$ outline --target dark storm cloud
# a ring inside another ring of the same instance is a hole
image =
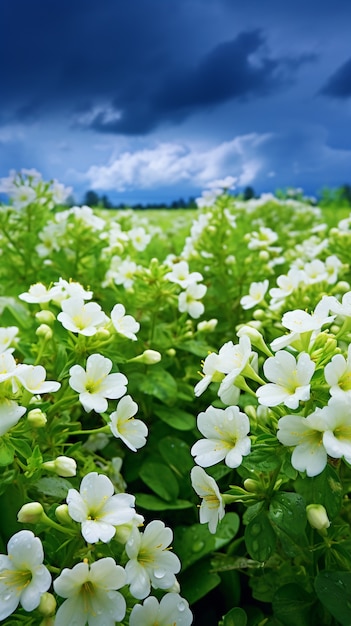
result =
[[[322,94],[333,97],[343,99],[347,98],[351,96],[351,58],[340,67],[332,75],[324,86],[321,91]]]
[[[240,99],[267,95],[273,91],[291,85],[294,80],[296,71],[304,63],[315,60],[315,55],[301,55],[294,58],[274,59],[264,52],[267,43],[262,31],[256,30],[241,33],[230,41],[223,42],[216,46],[202,58],[196,66],[178,65],[169,69],[167,76],[157,77],[154,83],[149,81],[147,88],[142,91],[142,97],[128,88],[112,101],[116,114],[115,119],[108,119],[109,115],[100,110],[92,120],[90,126],[99,132],[112,132],[130,134],[146,133],[163,121],[180,122],[194,112],[212,107],[231,99]]]
[[[194,52],[193,40],[188,31],[191,8],[184,26],[184,4],[174,0],[156,0],[125,2],[110,0],[98,3],[94,0],[54,0],[44,3],[40,0],[3,0],[0,4],[0,22],[6,26],[0,42],[0,57],[9,60],[0,73],[2,88],[2,120],[28,122],[44,119],[46,115],[64,114],[71,125],[101,132],[135,135],[147,134],[163,122],[174,123],[182,121],[195,112],[206,110],[229,100],[264,96],[292,84],[300,64],[313,60],[310,55],[298,55],[294,58],[275,58],[268,52],[269,40],[262,31],[255,29],[240,33],[230,40],[215,44],[207,44],[207,51],[201,54]],[[21,32],[15,32],[20,14]]]

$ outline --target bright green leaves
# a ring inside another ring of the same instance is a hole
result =
[[[318,574],[315,580],[315,590],[320,601],[323,605],[342,626],[349,626],[351,623],[351,572],[339,571],[323,571]]]

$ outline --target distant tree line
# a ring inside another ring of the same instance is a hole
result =
[[[100,195],[93,190],[89,190],[84,194],[83,204],[93,207],[99,207],[107,209],[123,209],[130,208],[139,210],[148,209],[176,209],[180,208],[187,209],[194,209],[197,205],[194,197],[190,197],[186,200],[180,198],[168,203],[163,202],[161,203],[128,203],[121,202],[117,204],[112,202],[106,194]],[[315,202],[323,206],[332,205],[344,205],[351,206],[351,185],[345,184],[337,188],[323,188],[317,195]],[[302,189],[278,189],[275,193],[276,197],[285,198],[294,197],[301,200],[305,199]],[[243,191],[235,195],[241,200],[248,200],[259,197],[252,186],[246,186]],[[73,198],[69,200],[68,204],[74,204]]]
[[[124,209],[129,208],[142,210],[143,209],[160,209],[164,208],[175,209],[179,208],[190,209],[196,208],[195,198],[191,197],[187,200],[180,198],[169,203],[161,202],[163,203],[133,203],[135,204],[121,202],[117,204],[111,201],[106,194],[100,195],[93,190],[89,190],[84,194],[83,204],[93,207],[99,207],[107,209]]]

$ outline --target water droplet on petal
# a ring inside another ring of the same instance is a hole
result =
[[[178,610],[181,612],[183,612],[185,610],[186,606],[184,602],[179,602],[177,606]]]
[[[166,573],[164,569],[156,569],[155,568],[154,573],[155,578],[160,579],[164,577],[165,573]]]

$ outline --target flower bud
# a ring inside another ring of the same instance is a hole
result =
[[[212,332],[216,327],[218,323],[218,321],[215,317],[210,320],[206,321],[206,320],[199,322],[197,326],[197,330],[200,332]]]
[[[48,341],[49,340],[52,338],[53,334],[53,332],[51,328],[46,324],[42,324],[37,328],[36,333],[37,337],[41,337]]]
[[[60,476],[65,477],[71,477],[76,475],[77,466],[75,460],[69,457],[63,456],[59,456],[53,461],[48,461],[43,463],[42,467],[48,471],[53,472]]]
[[[345,293],[349,291],[350,289],[350,284],[346,281],[339,281],[335,286],[335,291],[342,293]]]
[[[37,408],[30,410],[27,415],[27,418],[28,422],[32,427],[36,428],[40,428],[45,426],[47,422],[47,418],[45,413],[40,409]]]
[[[96,333],[95,334],[95,338],[98,339],[104,340],[109,338],[110,336],[110,331],[106,328],[98,328]]]
[[[244,480],[244,486],[247,491],[250,492],[254,493],[258,491],[260,486],[258,482],[253,479],[249,478]]]
[[[319,531],[321,535],[326,535],[326,529],[329,528],[330,524],[325,507],[320,504],[311,504],[306,507],[306,512],[308,521],[311,526]]]
[[[269,260],[269,253],[265,250],[261,250],[259,253],[259,259],[263,261],[265,261]]]
[[[250,340],[252,345],[260,350],[268,356],[272,356],[272,352],[270,351],[263,338],[263,336],[257,329],[250,325],[242,325],[237,332],[237,336],[240,338],[244,335],[248,336]]]
[[[155,364],[161,361],[162,355],[157,351],[149,349],[147,349],[140,355],[129,360],[128,362],[137,362],[146,364],[151,365]]]
[[[48,325],[52,324],[55,320],[56,319],[54,315],[51,311],[47,310],[41,310],[35,314],[36,319],[42,324],[46,324]]]
[[[65,525],[70,524],[72,524],[72,519],[69,514],[68,511],[68,506],[67,504],[63,504],[56,507],[55,511],[55,515],[59,522]]]
[[[31,523],[35,524],[41,521],[44,511],[42,505],[38,502],[31,502],[23,505],[17,515],[18,522],[23,523]]]
[[[38,611],[43,615],[48,617],[54,615],[56,608],[56,600],[52,593],[46,592],[45,592],[41,595],[40,602],[38,607]]]
[[[168,348],[170,349],[166,350],[166,354],[171,357],[174,357],[176,354],[176,350],[173,348]]]

